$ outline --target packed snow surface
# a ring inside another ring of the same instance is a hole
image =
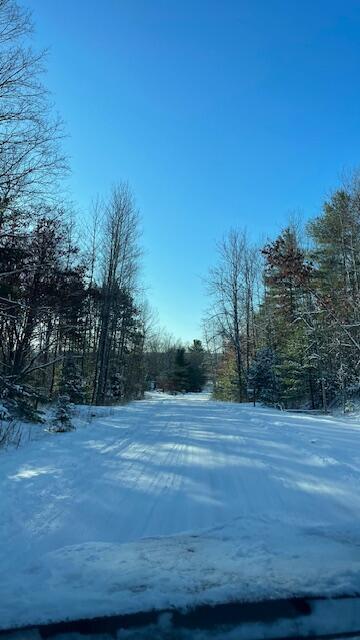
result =
[[[146,400],[98,413],[88,424],[84,410],[76,432],[53,435],[0,454],[0,628],[64,619],[233,600],[308,594],[331,595],[360,592],[360,427],[356,420],[280,412],[260,407],[214,402],[204,394],[171,397],[153,393]]]

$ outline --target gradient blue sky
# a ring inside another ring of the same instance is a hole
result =
[[[254,239],[276,233],[292,210],[301,210],[306,218],[317,213],[324,195],[338,182],[341,171],[359,166],[360,134],[360,1],[352,0],[22,0],[32,10],[36,27],[35,45],[51,47],[46,81],[70,135],[65,145],[70,156],[73,173],[70,182],[72,196],[84,212],[95,195],[107,193],[113,183],[125,179],[131,183],[143,218],[144,270],[150,301],[159,311],[161,323],[177,336],[187,340],[200,335],[199,321],[206,302],[202,277],[214,259],[214,243],[232,226],[246,227]]]

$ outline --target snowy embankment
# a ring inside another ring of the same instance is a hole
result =
[[[48,436],[19,449],[0,453],[0,628],[64,619],[233,600],[308,594],[329,595],[360,592],[360,425],[350,420],[282,413],[269,409],[212,402],[202,395],[171,397],[154,394],[146,400],[104,413],[72,433]]]

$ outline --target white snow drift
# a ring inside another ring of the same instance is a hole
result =
[[[360,590],[360,428],[356,421],[282,413],[268,409],[209,401],[204,394],[172,398],[155,393],[147,400],[114,410],[71,433],[49,436],[20,449],[0,454],[0,628],[55,620],[209,602],[303,594],[329,594],[352,593]]]

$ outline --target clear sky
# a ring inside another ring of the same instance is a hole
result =
[[[360,136],[360,0],[21,0],[32,9],[36,27],[35,45],[50,47],[47,84],[70,135],[65,145],[72,165],[71,194],[84,212],[97,194],[106,194],[114,182],[127,179],[134,190],[142,216],[145,276],[150,301],[159,311],[161,323],[178,337],[190,340],[200,334],[199,322],[206,302],[202,277],[214,259],[214,243],[232,226],[246,227],[253,239],[277,233],[291,210],[301,210],[306,218],[317,213],[324,195],[337,183],[343,170],[359,166]]]

